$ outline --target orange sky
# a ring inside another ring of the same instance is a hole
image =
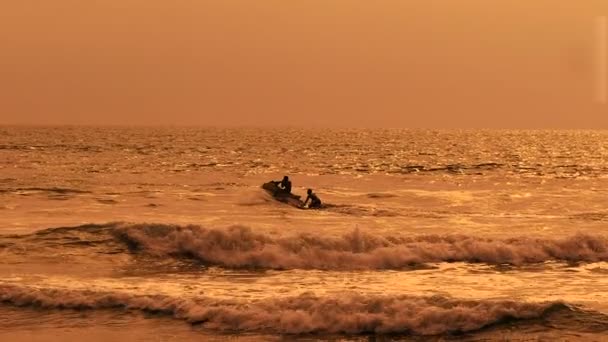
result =
[[[608,107],[594,101],[596,78],[594,24],[599,15],[608,15],[608,0],[382,0],[213,0],[113,0],[93,1],[71,0],[19,0],[0,3],[0,124],[166,124],[191,125],[288,125],[384,127],[608,128]]]

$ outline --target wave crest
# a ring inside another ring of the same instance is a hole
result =
[[[100,225],[90,224],[77,227],[66,227],[46,229],[30,235],[0,236],[0,251],[19,254],[26,250],[32,255],[39,251],[46,254],[51,249],[66,248],[93,248],[97,253],[111,255],[131,252],[162,257],[190,258],[203,264],[228,268],[295,269],[343,270],[406,269],[426,267],[431,263],[452,262],[481,263],[492,265],[506,264],[516,266],[554,261],[574,263],[608,261],[608,238],[600,235],[578,234],[559,239],[523,237],[505,239],[487,238],[463,235],[434,235],[372,234],[368,231],[356,229],[340,236],[328,236],[316,233],[303,233],[281,236],[255,231],[248,227],[236,226],[224,229],[216,229],[190,225],[108,223]]]
[[[540,318],[555,311],[571,309],[561,302],[539,303],[527,303],[511,301],[467,301],[438,296],[428,297],[400,296],[368,296],[356,294],[345,294],[339,297],[322,297],[306,294],[296,297],[266,299],[248,302],[200,297],[187,299],[156,295],[138,295],[127,293],[117,293],[44,288],[10,285],[0,285],[0,302],[18,306],[32,306],[50,309],[126,309],[162,313],[193,323],[202,324],[205,328],[224,331],[251,332],[266,332],[296,334],[319,333],[331,334],[396,333],[423,335],[436,335],[448,333],[469,332],[511,320],[524,320]]]
[[[426,263],[449,262],[459,262],[520,265],[550,261],[585,262],[608,261],[608,239],[604,237],[579,234],[563,239],[544,239],[523,237],[506,239],[489,239],[459,235],[442,236],[432,235],[410,237],[369,234],[358,229],[338,237],[331,237],[315,234],[301,234],[284,237],[275,237],[262,233],[258,233],[247,227],[237,226],[226,229],[209,229],[197,226],[181,226],[157,224],[117,225],[112,233],[119,239],[127,243],[132,249],[159,255],[184,256],[194,258],[207,264],[236,268],[304,269],[343,269],[347,270],[370,269],[402,269]]]

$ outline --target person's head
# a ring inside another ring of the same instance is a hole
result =
[[[312,189],[308,189],[307,192],[308,195],[312,194],[313,190],[312,192]]]
[[[288,181],[289,180],[288,176],[284,176],[283,179],[283,181]]]

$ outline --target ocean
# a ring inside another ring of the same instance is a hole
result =
[[[314,129],[143,127],[0,127],[0,341],[400,341],[607,341],[608,331],[608,131],[488,130]],[[311,187],[326,206],[319,210],[301,210],[275,200],[260,187],[264,182],[281,179],[286,174],[293,180],[293,193],[304,196]]]

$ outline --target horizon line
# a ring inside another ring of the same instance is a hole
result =
[[[456,131],[459,130],[524,130],[537,131],[546,130],[569,131],[587,130],[592,131],[603,131],[608,130],[608,127],[541,127],[528,127],[522,126],[500,127],[492,127],[482,126],[478,127],[464,126],[459,127],[423,126],[350,126],[328,125],[215,125],[193,124],[140,124],[123,124],[109,123],[103,124],[81,123],[34,124],[18,123],[0,123],[0,127],[7,128],[108,128],[188,128],[211,129],[303,129],[305,130],[314,129],[375,130],[448,130]]]

